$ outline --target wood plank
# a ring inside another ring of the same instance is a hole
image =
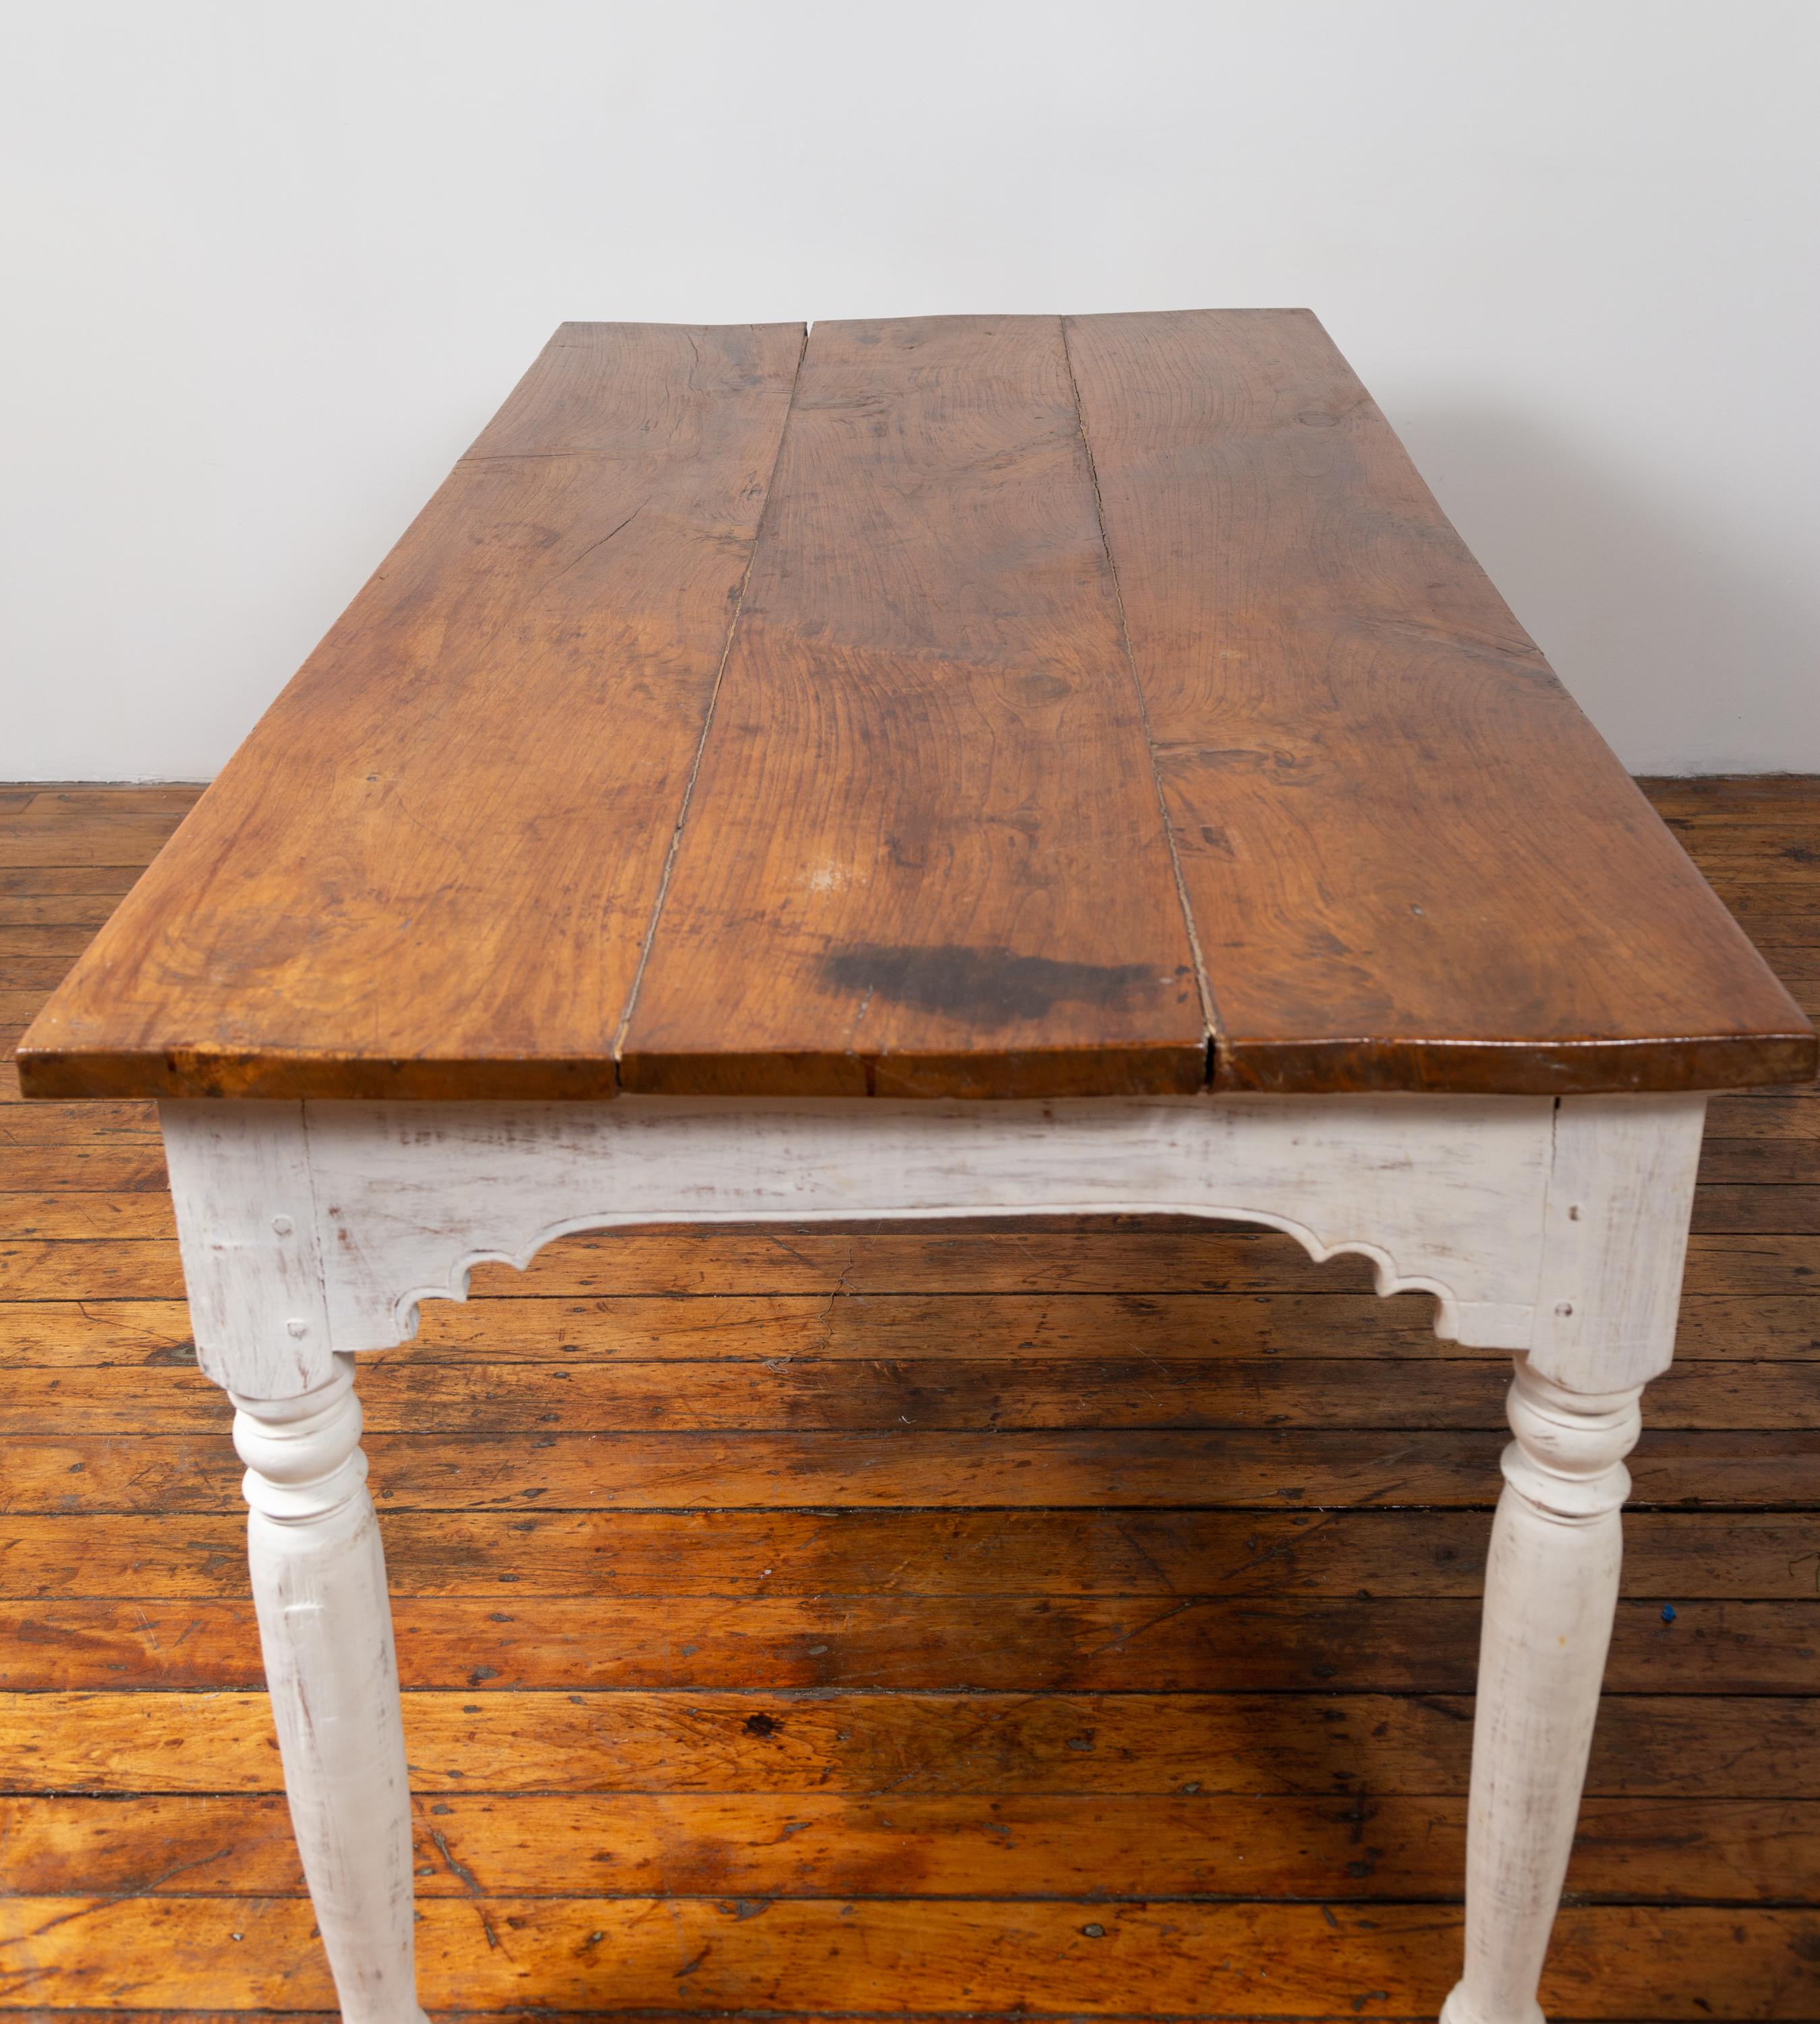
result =
[[[97,928],[110,916],[118,902],[118,894],[67,892],[11,896],[0,886],[0,925],[13,930],[54,927]]]
[[[1793,820],[1804,814],[1820,820],[1820,796],[1814,776],[1781,773],[1639,776],[1639,785],[1658,808],[1685,820],[1702,814],[1724,822],[1743,815],[1785,812]]]
[[[83,952],[93,938],[93,930],[86,926],[9,923],[0,919],[0,975],[7,960],[19,957],[63,958],[71,962]]]
[[[1752,815],[1689,821],[1669,814],[1664,820],[1704,871],[1707,864],[1733,864],[1746,870],[1760,868],[1807,875],[1811,896],[1813,877],[1820,864],[1820,805],[1810,794],[1804,805],[1764,805]]]
[[[1277,1357],[1202,1361],[1046,1359],[1034,1356],[814,1361],[764,1355],[765,1344],[746,1341],[743,1351],[694,1361],[425,1365],[377,1357],[361,1381],[364,1424],[372,1434],[535,1435],[544,1433],[911,1430],[917,1433],[1052,1428],[1502,1428],[1510,1370],[1506,1357],[1487,1351],[1424,1362],[1397,1377],[1369,1353],[1314,1361]],[[213,1434],[224,1424],[221,1391],[193,1370],[57,1367],[19,1370],[0,1401],[0,1434]],[[1647,1397],[1652,1429],[1820,1429],[1820,1388],[1801,1362],[1745,1370],[1722,1362],[1683,1364],[1653,1382]]]
[[[1471,1701],[1460,1696],[1206,1694],[782,1693],[688,1692],[411,1692],[403,1700],[412,1789],[429,1795],[496,1791],[972,1793],[1465,1795],[1470,1763]],[[16,1793],[271,1792],[281,1791],[281,1773],[265,1695],[172,1693],[148,1687],[134,1692],[0,1694],[0,1789]],[[1602,1705],[1586,1786],[1589,1795],[1778,1800],[1820,1798],[1820,1701],[1811,1697],[1613,1696]]]
[[[53,1189],[63,1199],[75,1192],[150,1193],[167,1199],[166,1171],[161,1143],[133,1145],[115,1133],[101,1140],[60,1143],[40,1138],[31,1143],[9,1139],[5,1128],[15,1121],[11,1116],[0,1120],[0,1192],[42,1195]]]
[[[1094,1429],[1060,1432],[696,1434],[374,1435],[367,1443],[381,1509],[813,1509],[908,1505],[931,1509],[1143,1508],[1282,1508],[1284,1505],[1485,1509],[1496,1499],[1502,1433],[1297,1430],[1133,1432]],[[11,1512],[222,1512],[238,1509],[240,1470],[223,1436],[24,1436],[13,1442],[1,1498]],[[1701,1504],[1792,1510],[1820,1508],[1820,1434],[1648,1431],[1631,1460],[1636,1505],[1691,1508]]]
[[[1820,1101],[1816,1101],[1814,1086],[1807,1086],[1768,1092],[1732,1092],[1715,1098],[1708,1106],[1707,1129],[1716,1138],[1747,1138],[1757,1141],[1798,1142],[1809,1160],[1820,1156]]]
[[[1170,2015],[1299,2017],[1381,2001],[1391,2015],[1433,2010],[1456,1971],[1461,1916],[1442,1908],[1196,1902],[1054,1904],[1027,1901],[531,1898],[472,1903],[432,1896],[420,1906],[416,1934],[420,1996],[428,2008],[480,2011],[533,2001],[562,2011],[606,2003],[672,2009],[850,2011],[857,1978],[878,2003],[966,2015],[988,2008],[1095,2016],[1127,2011],[1134,1986]],[[198,1898],[0,1899],[0,2007],[106,2004],[152,1984],[170,2004],[291,2008],[334,2002],[303,1900]],[[1820,1922],[1808,1912],[1756,1907],[1573,1907],[1561,1919],[1540,1994],[1558,2015],[1569,2004],[1584,2018],[1807,2019],[1820,1999]]]
[[[1272,1511],[884,1510],[423,1512],[387,1509],[382,1528],[394,1597],[645,1597],[991,1596],[1478,1597],[1489,1529],[1481,1513],[1429,1510]],[[0,1594],[9,1598],[239,1599],[247,1595],[244,1523],[235,1514],[9,1516],[0,1563]],[[1820,1594],[1820,1553],[1808,1516],[1733,1510],[1719,1520],[1697,1512],[1643,1509],[1626,1517],[1623,1579],[1625,1596],[1643,1600],[1813,1600]]]
[[[115,1102],[31,1102],[0,1108],[0,1151],[26,1147],[63,1147],[103,1142],[133,1142],[161,1150],[154,1104],[137,1100]]]
[[[181,1268],[174,1242],[122,1239],[104,1243],[27,1240],[0,1241],[0,1299],[145,1297],[178,1299],[184,1295]]]
[[[1694,1295],[1809,1293],[1820,1288],[1820,1241],[1806,1236],[1746,1236],[1694,1235],[1690,1240],[1684,1288]]]
[[[0,1238],[93,1241],[100,1239],[124,1238],[174,1241],[175,1226],[170,1198],[163,1186],[163,1162],[144,1160],[125,1169],[150,1181],[149,1186],[115,1192],[79,1188],[41,1192],[0,1191]],[[5,1178],[4,1159],[0,1157],[0,1181]]]
[[[1697,1359],[1723,1360],[1751,1364],[1785,1358],[1807,1360],[1820,1352],[1820,1305],[1810,1296],[1690,1294],[1683,1299],[1679,1318],[1675,1351],[1678,1364]]]
[[[40,869],[79,866],[112,869],[136,874],[142,872],[168,842],[180,823],[178,813],[152,812],[83,827],[31,829],[0,832],[0,870],[31,872]]]
[[[749,1597],[731,1612],[725,1597],[668,1597],[660,1615],[641,1597],[507,1597],[420,1598],[395,1614],[400,1679],[407,1688],[531,1690],[693,1688],[895,1691],[1362,1692],[1470,1693],[1477,1673],[1481,1612],[1476,1597],[1256,1598],[919,1597]],[[218,1692],[255,1689],[264,1680],[252,1612],[238,1600],[50,1600],[0,1604],[0,1688],[16,1692],[101,1690],[126,1680],[175,1690]],[[1654,1600],[1621,1603],[1605,1681],[1609,1692],[1753,1696],[1796,1694],[1812,1682],[1820,1600],[1796,1602],[1677,1601],[1671,1622]]]
[[[672,881],[622,1051],[622,1086],[642,1091],[1002,1096],[1196,1091],[1206,1077],[1204,1021],[1056,319],[952,317],[816,324],[812,332],[751,579]]]
[[[817,1296],[814,1295],[480,1298],[426,1306],[418,1337],[383,1353],[383,1368],[408,1363],[570,1362],[584,1357],[694,1359],[720,1353],[833,1360],[1021,1353],[1086,1358],[1139,1351],[1160,1362],[1251,1356],[1435,1361],[1459,1352],[1435,1336],[1422,1303],[1384,1302],[1371,1295],[1061,1294]],[[0,1356],[20,1368],[135,1364],[181,1367],[194,1362],[187,1307],[178,1299],[0,1301]],[[1820,1303],[1812,1295],[1690,1295],[1681,1304],[1676,1362],[1811,1361],[1820,1356]]]
[[[36,952],[27,953],[0,952],[0,992],[12,993],[36,990],[47,995],[70,973],[75,956]],[[39,932],[35,930],[16,930],[15,939]]]
[[[1795,1080],[1815,1073],[1815,1043],[1804,1021],[1561,686],[1446,521],[1381,415],[1311,314],[1288,310],[1067,318],[1067,341],[1165,795],[1218,1017],[1218,1084],[1245,1089],[1428,1088],[1565,1092]]]
[[[633,980],[746,569],[802,344],[801,327],[566,324],[110,923],[23,1054],[33,1093],[580,1096],[612,1093],[613,1037]],[[8,850],[71,851],[67,834],[0,842]]]
[[[836,1360],[1041,1352],[1052,1358],[1090,1358],[1137,1351],[1159,1362],[1256,1355],[1432,1358],[1448,1354],[1419,1303],[1386,1303],[1371,1295],[1276,1296],[1266,1300],[1193,1294],[940,1294],[900,1296],[709,1295],[496,1297],[426,1305],[418,1336],[368,1367],[487,1362],[545,1365],[589,1357],[691,1360],[717,1355]],[[194,1361],[187,1307],[178,1299],[0,1301],[0,1356],[22,1368]],[[1691,1324],[1684,1355],[1739,1357],[1782,1345],[1789,1357],[1820,1351],[1796,1331],[1820,1326],[1820,1304],[1777,1303],[1753,1333],[1750,1324],[1761,1310],[1730,1301],[1689,1308],[1712,1318]]]
[[[1727,902],[1728,910],[1738,918],[1755,944],[1773,963],[1785,948],[1810,951],[1820,947],[1820,912],[1807,908],[1772,909],[1757,906],[1749,890],[1735,893]]]
[[[1740,925],[1748,931],[1752,914],[1781,915],[1811,907],[1815,885],[1811,875],[1788,867],[1778,873],[1765,867],[1742,868],[1718,863],[1703,867],[1708,883],[1730,910],[1741,915]],[[1782,950],[1762,959],[1787,984],[1785,970],[1789,962],[1799,960],[1800,952]]]
[[[1699,1176],[1701,1182],[1763,1184],[1804,1184],[1820,1172],[1820,1143],[1805,1142],[1708,1138],[1703,1143]]]
[[[1806,805],[1784,805],[1779,813],[1762,808],[1753,816],[1725,816],[1715,821],[1711,816],[1690,821],[1668,814],[1664,820],[1702,870],[1709,864],[1772,866],[1806,872],[1811,879],[1820,864],[1820,801],[1810,795]]]
[[[179,782],[80,783],[27,782],[0,786],[0,833],[40,831],[53,829],[86,834],[97,826],[156,815],[180,820],[203,791],[205,783]]]
[[[1705,1184],[1696,1189],[1692,1228],[1700,1234],[1820,1234],[1820,1182],[1808,1185],[1782,1186]]]
[[[0,896],[12,904],[30,904],[34,897],[60,896],[92,896],[116,900],[135,884],[141,871],[135,867],[108,867],[78,864],[20,867],[0,867]],[[112,794],[112,788],[92,790],[97,801]]]
[[[1282,1894],[1345,1902],[1418,1897],[1456,1901],[1463,1859],[1466,1808],[1458,1798],[1027,1795],[869,1798],[804,1793],[467,1795],[419,1801],[413,1826],[418,1897],[568,1894],[580,1873],[603,1894],[922,1897],[991,1894],[1040,1898],[1104,1895],[1108,1876],[1131,1896],[1251,1895],[1263,1876]],[[296,1896],[303,1888],[284,1802],[276,1795],[147,1795],[125,1800],[73,1796],[0,1799],[9,1888],[20,1894]],[[1587,1802],[1566,1889],[1573,1898],[1748,1902],[1820,1898],[1820,1804],[1812,1802],[1593,1798]]]
[[[110,2007],[105,2024],[177,2024],[171,2013],[166,2011]],[[182,2012],[182,2024],[244,2024],[245,2013],[239,2011],[192,2009]],[[95,2024],[93,2011],[85,2009],[68,2009],[53,2005],[38,2009],[34,2015],[52,2024]],[[339,2012],[296,2011],[285,2012],[285,2024],[340,2024]]]
[[[1221,1362],[959,1358],[784,1362],[753,1353],[764,1345],[748,1342],[746,1355],[695,1362],[417,1365],[377,1359],[361,1384],[364,1424],[372,1432],[478,1434],[846,1430],[902,1427],[930,1432],[983,1428],[1320,1426],[1492,1428],[1502,1425],[1507,1361],[1493,1355],[1424,1363],[1395,1386],[1370,1356],[1323,1362],[1314,1383],[1295,1360],[1249,1359]],[[221,1392],[199,1373],[161,1369],[21,1370],[0,1400],[0,1433],[211,1434],[224,1421]],[[1652,1425],[1820,1426],[1820,1396],[1803,1366],[1787,1365],[1748,1384],[1726,1366],[1693,1366],[1653,1395]]]
[[[1787,969],[1792,966],[1811,967],[1815,955],[1811,930],[1815,892],[1814,875],[1788,866],[1776,872],[1754,861],[1709,858],[1701,867],[1709,883],[1763,952],[1764,961],[1788,984]],[[1788,945],[1763,948],[1764,940],[1776,939]],[[1794,932],[1778,933],[1778,923]]]

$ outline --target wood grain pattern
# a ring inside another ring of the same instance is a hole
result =
[[[891,1795],[1296,1795],[1361,1802],[1382,1793],[1462,1797],[1467,1788],[1472,1700],[1462,1696],[946,1692],[914,1694],[714,1690],[486,1692],[406,1693],[403,1709],[413,1790],[434,1802],[463,1792],[835,1792]],[[108,1692],[0,1694],[4,1789],[19,1795],[277,1792],[282,1782],[265,1694],[191,1694],[127,1681]],[[1820,1799],[1820,1699],[1789,1696],[1711,1697],[1611,1696],[1596,1730],[1587,1791],[1598,1796]]]
[[[639,2010],[851,2014],[856,1993],[888,1986],[900,2010],[970,2017],[992,2011],[1119,2018],[1140,1985],[1164,2015],[1286,2018],[1383,2004],[1377,2014],[1408,2018],[1434,2010],[1457,1944],[1458,1915],[1434,1906],[1186,1902],[1080,1904],[980,1898],[871,1901],[588,1896],[466,1901],[431,1897],[421,1906],[416,1937],[422,1999],[436,2011]],[[156,1980],[174,2008],[201,2003],[271,2011],[333,2004],[335,1991],[313,1954],[310,1907],[297,1898],[0,1899],[0,2008],[38,2010],[47,2003],[103,2008],[111,1989]],[[1555,2014],[1590,2019],[1806,2020],[1812,2015],[1820,1923],[1811,1912],[1778,1908],[1596,1906],[1565,1913],[1562,1945],[1541,1993]]]
[[[614,1048],[749,559],[804,336],[799,325],[720,328],[566,324],[99,938],[20,1051],[27,1087],[36,1094],[204,1091],[224,1094],[611,1094]],[[15,849],[64,850],[60,834],[27,830]],[[104,840],[89,844],[82,861],[108,862]]]
[[[368,1442],[383,1511],[756,1509],[914,1505],[933,1512],[976,1508],[1159,1509],[1208,1505],[1269,1511],[1290,1505],[1368,1505],[1484,1510],[1496,1490],[1503,1437],[1496,1432],[1284,1429],[916,1432],[885,1426],[861,1433],[772,1432],[610,1434],[372,1436]],[[8,1504],[20,1512],[228,1512],[236,1507],[237,1478],[226,1437],[145,1434],[130,1436],[33,1435],[11,1444]],[[1789,1510],[1820,1509],[1820,1433],[1721,1431],[1655,1431],[1631,1460],[1635,1507],[1754,1505]]]
[[[1206,1028],[1056,319],[940,318],[817,324],[805,353],[785,446],[687,827],[621,1057],[622,1086],[645,1091],[1006,1096],[1196,1091],[1205,1082]]]
[[[1311,314],[1287,310],[1069,318],[1068,342],[1151,732],[1218,1018],[1216,1087],[1292,1091],[1361,1087],[1547,1092],[1797,1080],[1815,1072],[1807,1024],[1593,731],[1452,529],[1379,411]]]
[[[618,1998],[623,2015],[676,2008],[848,2012],[857,1988],[892,1987],[904,2010],[971,2016],[995,2011],[1115,2017],[1129,2014],[1129,1989],[1140,1978],[1166,2014],[1278,2018],[1305,2015],[1324,2001],[1393,2004],[1400,2018],[1434,2008],[1459,1922],[1434,1907],[1174,1903],[1080,1905],[991,1899],[878,1901],[615,1898],[494,1899],[485,1909],[440,1898],[422,1906],[417,1935],[421,1994],[435,2011],[587,2010]],[[218,2004],[270,2011],[333,2004],[328,1975],[309,1960],[312,1920],[301,1900],[165,1898],[0,1900],[0,2008],[38,2009],[47,2002],[98,2007],[123,1979],[141,1986],[155,1964],[174,2007],[192,2008],[211,1989]],[[1565,1916],[1562,1956],[1541,1992],[1558,2016],[1569,2004],[1585,2018],[1807,2019],[1815,1981],[1801,1964],[1820,1938],[1813,1915],[1777,1908],[1580,1908]]]
[[[1300,1428],[1495,1430],[1500,1426],[1507,1374],[1484,1354],[1411,1360],[1399,1377],[1370,1355],[1322,1358],[1312,1373],[1301,1358],[1216,1350],[1196,1358],[1117,1359],[966,1357],[849,1360],[816,1353],[815,1362],[760,1357],[573,1365],[547,1362],[426,1364],[381,1357],[361,1379],[362,1416],[369,1433],[533,1435],[610,1432],[856,1431],[886,1424],[931,1433],[991,1425],[1000,1429]],[[68,1433],[215,1433],[221,1426],[218,1390],[192,1371],[15,1367],[0,1402],[0,1436],[30,1436],[54,1425]],[[1752,1372],[1747,1381],[1723,1363],[1679,1363],[1653,1384],[1650,1424],[1657,1429],[1710,1428],[1719,1415],[1740,1432],[1820,1428],[1820,1388],[1806,1365],[1793,1360]]]
[[[1175,1598],[1164,1608],[1149,1598],[920,1598],[909,1612],[899,1598],[751,1599],[731,1612],[724,1598],[671,1599],[657,1625],[649,1597],[518,1598],[498,1593],[486,1597],[418,1600],[397,1641],[398,1671],[406,1688],[447,1691],[713,1688],[851,1692],[948,1690],[961,1672],[967,1690],[1045,1693],[1172,1692],[1471,1693],[1478,1664],[1480,1598]],[[194,1692],[252,1689],[262,1684],[260,1650],[249,1609],[240,1601],[47,1600],[23,1606],[0,1601],[0,1691],[103,1690],[123,1677]],[[1653,1600],[1622,1604],[1604,1681],[1608,1693],[1765,1696],[1797,1694],[1810,1685],[1820,1607],[1811,1597],[1793,1602],[1683,1601],[1670,1627]]]
[[[1813,1031],[1599,741],[1451,530],[1370,399],[1306,312],[1229,311],[1127,317],[896,319],[800,328],[567,325],[68,980],[20,1050],[27,1095],[563,1097],[669,1093],[1031,1096],[1222,1089],[1557,1093],[1744,1087],[1812,1075]],[[186,790],[145,791],[86,827],[72,792],[16,790],[0,842],[0,1026],[25,1018],[118,883],[169,834]],[[1800,836],[1713,871],[1767,943],[1820,948]]]
[[[994,1347],[1069,1358],[1128,1352],[1141,1343],[1156,1362],[1234,1357],[1431,1360],[1449,1354],[1419,1302],[1383,1304],[1371,1294],[1293,1292],[1258,1287],[1269,1299],[1199,1293],[843,1295],[834,1284],[825,1295],[734,1296],[705,1288],[694,1292],[566,1298],[514,1292],[432,1308],[414,1340],[386,1353],[383,1369],[467,1362],[576,1362],[580,1358],[685,1359],[701,1355],[705,1344],[749,1345],[769,1356],[853,1360],[916,1354],[964,1358]],[[195,1361],[187,1309],[181,1300],[32,1298],[0,1303],[0,1355],[13,1366],[86,1367],[97,1363],[184,1370]],[[1760,1285],[1719,1295],[1698,1286],[1683,1300],[1675,1371],[1709,1360],[1749,1364],[1820,1360],[1820,1312],[1792,1273],[1789,1286]],[[1414,1389],[1386,1370],[1384,1382]],[[1760,1190],[1772,1204],[1779,1186]]]
[[[820,1897],[963,1896],[982,1891],[1038,1898],[1092,1898],[1111,1876],[1142,1895],[1249,1894],[1265,1870],[1285,1896],[1367,1902],[1412,1890],[1444,1900],[1456,1890],[1463,1859],[1464,1809],[1450,1795],[1327,1795],[1030,1794],[978,1802],[969,1795],[875,1796],[823,1793],[459,1794],[416,1802],[414,1864],[418,1898],[564,1894],[573,1883],[578,1847],[599,1886],[616,1894]],[[0,1827],[11,1887],[21,1894],[286,1896],[303,1888],[287,1812],[274,1795],[0,1797]],[[1595,1797],[1586,1802],[1569,1893],[1583,1901],[1756,1901],[1820,1898],[1820,1806],[1811,1801]]]
[[[819,1934],[745,1952],[785,1900],[871,1944],[871,1905],[948,1904],[938,1965],[1002,1952],[988,1995],[1016,1993],[1030,1952],[996,1906],[1035,1898],[1079,1939],[1067,2013],[1210,2004],[1219,1983],[1170,1965],[1160,1927],[1115,1959],[1078,1930],[1131,1904],[1192,1915],[1185,1960],[1214,1937],[1248,1994],[1290,1986],[1278,2015],[1419,2015],[1452,1964],[1470,1702],[1436,1687],[1463,1679],[1489,1527],[1503,1368],[1434,1340],[1426,1300],[1376,1302],[1346,1262],[1313,1269],[1288,1239],[1126,1219],[1067,1225],[642,1232],[563,1241],[525,1274],[489,1267],[469,1307],[433,1304],[419,1340],[367,1366],[378,1498],[412,1675],[451,1681],[405,1696],[419,1889],[438,1910],[436,1985],[482,2015],[507,1949],[525,1971],[492,2016],[599,2013],[625,1998],[602,1924],[540,1926],[562,1908],[731,1905],[720,1988],[672,1977],[665,2012],[742,2008],[787,1978],[779,2024],[829,2024],[790,1966]],[[0,1248],[20,1254],[0,1325],[15,1435],[0,1509],[0,1662],[20,1676],[93,1682],[0,1695],[0,1825],[13,1912],[12,2007],[157,2024],[132,2006],[186,2006],[200,2024],[245,2019],[248,1946],[313,1974],[265,1697],[221,1684],[251,1676],[240,1499],[224,1402],[201,1390],[174,1269],[159,1152],[137,1105],[0,1105]],[[1820,1900],[1820,1704],[1811,1695],[1820,1473],[1803,1367],[1820,1355],[1811,1218],[1820,1105],[1804,1092],[1717,1100],[1675,1370],[1651,1388],[1625,1552],[1617,1692],[1605,1696],[1570,1890],[1599,1900],[1600,1927],[1563,1917],[1548,1992],[1560,2015],[1665,2020],[1690,1990],[1709,2015],[1820,2015],[1811,1927]],[[1820,793],[1726,782],[1657,790],[1727,896],[1820,816]],[[1382,1918],[1426,1952],[1359,1953],[1357,1982],[1307,1965],[1323,1903],[1363,1948]],[[915,2015],[886,1922],[864,1967],[866,2009]],[[596,1430],[565,1442],[536,1420],[540,1385]],[[1,889],[25,900],[70,889],[50,867]],[[618,1458],[656,1441],[660,1465],[641,1481]],[[1197,1923],[1225,1899],[1245,1908],[1242,1930]],[[1172,1424],[1196,1403],[1236,1424]],[[320,2024],[294,1979],[285,2014]]]
[[[383,1530],[394,1597],[612,1597],[716,1598],[766,1597],[1478,1597],[1483,1577],[1485,1538],[1445,1512],[1422,1509],[1265,1512],[1180,1508],[1163,1512],[910,1510],[467,1512],[387,1510]],[[233,1517],[64,1511],[49,1516],[6,1512],[6,1600],[146,1596],[183,1602],[248,1594],[243,1524]],[[1811,1516],[1804,1512],[1737,1511],[1719,1524],[1701,1512],[1645,1510],[1627,1516],[1625,1578],[1633,1597],[1693,1593],[1707,1600],[1812,1601],[1820,1593]]]

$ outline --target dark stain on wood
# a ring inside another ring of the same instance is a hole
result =
[[[833,988],[868,999],[875,996],[940,1013],[986,1028],[1043,1018],[1061,1001],[1103,1006],[1116,1003],[1155,979],[1143,965],[1064,962],[1039,955],[1019,955],[1004,947],[976,948],[962,945],[910,946],[864,944],[833,952],[824,959],[823,971]]]

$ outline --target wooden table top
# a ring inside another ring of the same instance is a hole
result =
[[[1240,310],[1066,318],[976,317],[749,327],[566,324],[78,963],[19,1050],[28,1094],[595,1098],[617,1092],[1044,1097],[1221,1090],[1552,1093],[1712,1087],[1803,1079],[1815,1072],[1813,1032],[1560,684],[1441,514],[1382,416],[1309,314]]]

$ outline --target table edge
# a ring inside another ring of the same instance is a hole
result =
[[[1352,1040],[1226,1041],[1204,1047],[1177,1043],[935,1054],[643,1054],[566,1058],[402,1058],[273,1051],[86,1050],[23,1037],[16,1054],[21,1094],[30,1101],[196,1098],[449,1102],[605,1100],[624,1094],[689,1096],[1006,1100],[1249,1092],[1309,1095],[1415,1093],[1555,1096],[1708,1091],[1807,1084],[1820,1074],[1820,1044],[1810,1023],[1777,1032],[1547,1041],[1359,1036]]]

